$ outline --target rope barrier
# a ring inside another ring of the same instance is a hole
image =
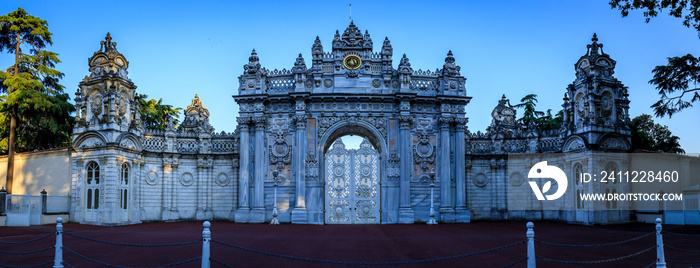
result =
[[[166,244],[139,244],[121,243],[113,242],[86,237],[78,235],[72,233],[64,232],[64,234],[69,235],[74,237],[91,241],[101,243],[120,246],[143,247],[161,247],[180,246],[194,244],[202,241],[202,239],[201,238],[197,240],[186,242]]]
[[[44,266],[49,265],[53,263],[53,261],[49,261],[49,262],[39,264],[31,266],[18,266],[4,265],[0,264],[0,267],[5,268],[32,268]]]
[[[636,256],[644,253],[656,248],[656,246],[654,246],[638,252],[623,256],[615,258],[602,260],[588,261],[576,261],[562,260],[546,258],[541,256],[537,256],[537,258],[542,259],[546,261],[551,262],[567,264],[597,264],[617,261],[628,258]]]
[[[340,261],[336,261],[316,259],[297,257],[257,250],[235,245],[213,239],[212,242],[238,249],[255,253],[271,256],[296,260],[302,261],[332,264],[365,266],[374,265],[392,265],[413,264],[440,261],[465,257],[482,254],[506,248],[525,243],[527,241],[525,240],[498,247],[475,252],[452,256],[428,259],[421,260],[403,261],[381,262],[362,262]]]
[[[76,268],[74,266],[70,264],[65,262],[61,262],[62,264],[69,267],[70,268]]]
[[[37,241],[48,237],[56,234],[57,233],[53,232],[51,233],[50,233],[41,237],[25,241],[14,242],[10,241],[4,241],[0,240],[0,243],[9,244],[23,244]]]
[[[61,248],[72,254],[89,261],[105,266],[116,268],[137,268],[139,267],[121,266],[107,263],[94,259],[88,257],[80,254],[68,248],[65,247]],[[199,260],[202,258],[200,257],[195,257],[195,258],[168,264],[161,266],[156,266],[158,267],[162,267],[175,266],[184,264]]]
[[[525,257],[521,259],[507,265],[503,266],[503,268],[508,268],[513,266],[517,264],[526,260],[527,260],[527,257]]]
[[[692,234],[678,233],[666,231],[661,232],[664,234],[668,234],[682,236],[687,236],[700,237],[700,234]]]
[[[597,244],[582,245],[570,244],[563,244],[546,242],[536,239],[535,241],[542,244],[546,245],[564,247],[598,247],[616,245],[622,244],[640,239],[655,234],[655,232],[651,232],[646,234],[633,238],[621,241],[607,243]]]
[[[700,250],[691,250],[678,248],[671,246],[667,244],[663,245],[667,248],[679,251],[695,253],[700,253]]]
[[[656,261],[653,261],[653,262],[642,268],[648,268],[652,267],[656,265]]]
[[[56,248],[54,247],[56,246],[50,246],[50,247],[37,250],[33,251],[21,252],[14,252],[0,251],[0,253],[7,254],[19,255],[23,255],[37,253],[52,249]]]

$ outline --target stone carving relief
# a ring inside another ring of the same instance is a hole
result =
[[[136,144],[130,139],[123,139],[120,143],[120,147],[121,147],[133,150],[137,149]]]
[[[517,173],[512,173],[509,178],[511,185],[516,187],[521,185],[523,184],[525,180],[522,174],[515,172]]]
[[[229,176],[228,175],[224,173],[220,173],[216,178],[215,180],[216,184],[222,187],[223,187],[227,186],[230,182]]]
[[[284,169],[285,165],[291,164],[291,146],[286,142],[285,133],[281,131],[275,134],[275,139],[273,144],[269,146],[270,156],[270,162],[272,165],[276,165],[277,169],[280,170]]]
[[[184,186],[188,187],[193,185],[195,181],[195,180],[192,174],[188,172],[184,172],[180,177],[180,183]]]
[[[568,152],[583,149],[585,148],[585,145],[583,141],[579,138],[575,139],[573,139],[565,145],[565,147],[563,150],[563,152]]]
[[[419,133],[418,140],[415,144],[413,150],[413,159],[414,163],[420,165],[416,169],[416,173],[417,179],[426,179],[423,177],[428,176],[428,173],[435,170],[435,148],[434,141],[431,142],[431,136],[426,133]]]
[[[90,98],[90,108],[93,115],[100,115],[102,112],[103,108],[103,104],[102,97],[98,94]]]
[[[381,81],[378,79],[374,79],[372,82],[372,86],[375,88],[377,88],[381,87]]]
[[[319,137],[323,136],[327,129],[336,123],[342,121],[348,121],[351,125],[355,124],[359,121],[365,122],[375,127],[381,134],[386,141],[387,135],[387,120],[383,117],[357,116],[344,116],[340,117],[319,117],[319,128],[318,135]]]
[[[398,181],[400,177],[400,158],[399,158],[397,153],[395,151],[390,154],[388,161],[387,178],[388,181]]]
[[[159,178],[158,174],[155,170],[151,170],[146,177],[145,182],[150,185],[155,185],[159,182]]]
[[[476,186],[480,187],[484,187],[488,184],[488,180],[487,176],[482,173],[479,173],[474,177],[473,182]]]
[[[101,139],[94,137],[92,137],[87,139],[80,144],[80,148],[87,148],[103,146],[104,144]]]
[[[601,142],[600,148],[603,149],[623,150],[627,150],[628,149],[626,143],[618,138],[607,138]]]

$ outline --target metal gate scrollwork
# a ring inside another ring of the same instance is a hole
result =
[[[366,138],[357,150],[345,149],[345,146],[339,138],[326,155],[326,209],[325,220],[326,224],[375,224],[380,222],[379,207],[379,197],[378,188],[379,168],[378,161],[379,155]]]

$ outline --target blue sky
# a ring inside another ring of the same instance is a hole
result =
[[[593,32],[597,33],[606,53],[617,61],[615,76],[630,88],[631,116],[654,112],[648,107],[658,99],[658,94],[649,83],[653,66],[665,64],[668,56],[679,56],[689,53],[700,55],[698,33],[681,25],[681,20],[664,15],[645,23],[641,12],[634,12],[624,19],[604,1],[434,1],[409,1],[391,2],[369,1],[201,1],[195,2],[179,1],[1,1],[0,14],[6,14],[21,6],[31,14],[48,21],[55,45],[48,49],[60,54],[61,64],[57,67],[66,74],[62,82],[72,96],[78,83],[88,72],[87,59],[97,50],[106,33],[110,31],[118,49],[130,62],[129,75],[138,87],[137,91],[178,107],[186,107],[197,92],[211,114],[210,121],[217,131],[234,131],[238,107],[230,96],[237,93],[238,81],[251,50],[256,48],[262,65],[269,69],[291,68],[298,53],[302,53],[309,67],[311,46],[317,34],[326,49],[330,49],[333,34],[349,25],[348,3],[352,2],[352,18],[361,31],[368,30],[378,51],[385,36],[390,38],[394,51],[394,68],[404,52],[415,69],[434,69],[442,67],[447,50],[452,50],[463,75],[467,78],[467,94],[473,98],[467,109],[470,131],[484,130],[491,120],[490,113],[503,93],[514,103],[528,93],[539,94],[539,109],[559,111],[566,87],[574,80],[574,64],[585,52]],[[700,153],[700,103],[671,118],[655,119],[681,138],[681,145],[689,153]],[[0,55],[2,66],[12,65],[12,57]]]

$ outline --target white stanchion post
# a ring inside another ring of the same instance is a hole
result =
[[[211,225],[209,221],[205,221],[203,224],[203,233],[202,231],[203,244],[201,262],[201,267],[204,268],[210,268],[210,247],[211,233],[210,229],[209,229]]]
[[[430,179],[431,181],[430,186],[431,192],[430,206],[430,210],[429,214],[430,218],[428,222],[426,223],[429,225],[436,225],[438,224],[436,220],[435,221],[434,201],[434,197],[433,193],[435,178],[435,174],[434,172],[430,172]]]
[[[63,227],[62,223],[63,219],[59,216],[56,220],[57,223],[56,228],[57,233],[56,234],[55,253],[54,264],[53,268],[64,268],[63,264],[62,245],[62,239]]]
[[[662,267],[666,267],[663,242],[661,231],[662,231],[662,221],[659,217],[655,220],[656,226],[656,234],[657,252],[656,268]]]
[[[534,224],[531,222],[526,223],[527,229],[526,235],[527,237],[527,267],[530,268],[535,268],[536,266],[536,257],[535,253],[534,236]]]

